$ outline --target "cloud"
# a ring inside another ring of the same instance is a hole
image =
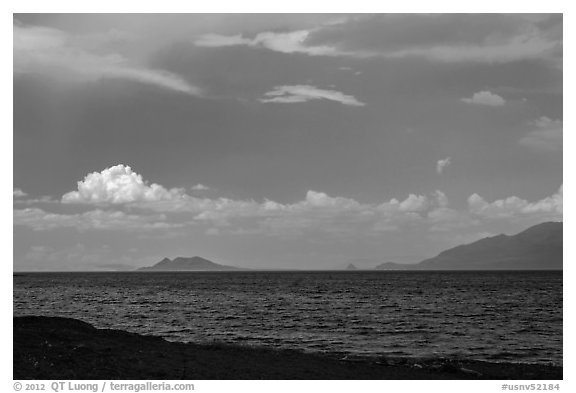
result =
[[[150,184],[128,166],[118,165],[99,172],[94,172],[78,183],[78,190],[65,194],[62,198],[63,204],[76,203],[99,206],[97,210],[72,215],[48,213],[36,208],[17,210],[14,215],[14,224],[27,225],[38,231],[70,226],[79,230],[99,229],[129,230],[139,228],[143,230],[194,227],[198,226],[211,235],[229,235],[300,236],[312,231],[338,236],[362,235],[373,236],[383,231],[418,230],[434,232],[447,232],[471,228],[496,219],[513,220],[541,220],[562,219],[562,188],[554,195],[536,202],[529,202],[514,196],[489,203],[477,194],[468,197],[468,209],[460,211],[452,208],[446,195],[438,190],[429,195],[410,194],[404,199],[392,199],[378,203],[363,203],[351,198],[330,195],[323,192],[312,190],[307,191],[303,199],[292,203],[281,203],[266,199],[262,201],[199,197],[187,194],[182,188],[169,189],[157,184]],[[128,210],[139,214],[128,214],[121,211],[101,210],[102,204],[108,209]]]
[[[562,120],[553,120],[547,117],[542,117],[530,124],[536,128],[519,140],[520,144],[528,147],[534,150],[547,152],[562,151],[563,145],[563,124]]]
[[[530,16],[509,14],[505,15],[432,15],[382,14],[378,15],[362,15],[344,17],[336,23],[324,23],[318,26],[280,32],[267,30],[250,37],[239,35],[206,34],[195,40],[195,45],[202,47],[220,47],[241,46],[264,49],[282,53],[298,53],[313,56],[336,56],[362,59],[377,58],[401,59],[411,57],[419,57],[430,61],[452,63],[505,63],[527,60],[538,60],[551,61],[557,66],[561,64],[562,49],[561,18],[553,14]]]
[[[443,159],[437,161],[436,170],[438,174],[442,174],[445,168],[451,164],[451,157],[445,157],[447,158]]]
[[[423,57],[431,60],[443,62],[465,62],[488,63],[504,63],[522,60],[538,59],[550,57],[562,45],[559,41],[547,39],[535,31],[510,37],[496,38],[498,37],[487,37],[483,43],[477,44],[434,45],[425,47],[416,47],[399,50],[388,53],[385,57],[400,58],[414,56]]]
[[[98,230],[145,231],[163,229],[178,228],[183,224],[171,223],[166,222],[166,216],[161,214],[145,216],[128,214],[120,211],[105,211],[99,209],[77,214],[69,214],[51,213],[38,208],[26,208],[24,209],[14,209],[13,220],[14,225],[26,226],[31,228],[36,231],[42,231],[63,228],[74,228],[79,231]]]
[[[468,197],[468,211],[459,211],[451,208],[445,194],[439,190],[430,195],[409,194],[404,200],[393,199],[378,204],[362,203],[350,198],[331,196],[325,193],[309,190],[303,200],[288,205],[268,200],[263,201],[197,198],[184,194],[174,201],[135,201],[130,204],[141,209],[157,211],[153,214],[130,214],[120,211],[98,209],[82,213],[72,214],[53,213],[37,208],[14,209],[14,224],[29,227],[36,231],[44,231],[62,228],[73,228],[79,231],[98,230],[146,232],[156,230],[179,230],[200,225],[206,235],[226,235],[301,236],[311,232],[321,232],[334,236],[373,236],[383,231],[423,230],[433,233],[447,233],[474,228],[493,220],[528,220],[537,221],[562,219],[562,187],[556,194],[535,202],[529,202],[514,196],[489,203],[477,194]]]
[[[563,211],[563,187],[560,187],[556,193],[550,196],[536,202],[532,202],[513,196],[503,199],[494,201],[490,203],[476,193],[467,198],[470,212],[479,217],[490,219],[506,219],[528,217],[550,220],[561,220]]]
[[[334,197],[322,192],[311,190],[307,191],[303,200],[290,204],[284,204],[269,200],[260,202],[252,200],[237,200],[226,198],[200,198],[185,193],[183,189],[169,189],[157,184],[150,184],[128,166],[117,165],[98,172],[91,173],[78,183],[78,189],[65,194],[61,199],[63,204],[87,204],[91,205],[124,208],[137,208],[141,211],[151,211],[161,214],[176,215],[185,219],[188,215],[190,223],[206,223],[212,227],[231,228],[233,223],[241,227],[245,224],[254,225],[265,233],[263,228],[274,227],[276,231],[306,227],[330,231],[330,226],[341,228],[362,224],[369,227],[379,221],[385,221],[389,224],[417,219],[433,209],[444,206],[448,203],[445,195],[438,191],[430,197],[412,194],[402,201],[395,199],[379,204],[364,204],[352,199],[338,196]],[[20,211],[19,222],[26,222],[26,216],[34,223],[35,227],[45,229],[55,226],[75,226],[79,228],[91,228],[95,227],[92,215],[101,215],[103,220],[115,220],[116,216],[106,216],[106,212],[98,210],[86,213],[82,216],[58,215],[44,215],[41,210],[25,209]],[[121,211],[116,221],[133,221],[140,216],[127,217]],[[123,225],[118,224],[111,226],[118,227]]]
[[[492,93],[488,91],[481,91],[473,94],[472,98],[462,98],[461,101],[470,104],[482,105],[495,107],[499,106],[503,106],[505,104],[505,100],[500,96],[496,94]]]
[[[204,185],[199,183],[191,187],[191,190],[194,191],[206,191],[210,189],[210,187]]]
[[[25,26],[14,22],[13,29],[13,67],[15,75],[36,74],[68,81],[95,81],[107,78],[130,80],[164,89],[197,96],[201,93],[199,88],[192,85],[178,75],[167,71],[151,68],[136,61],[132,61],[117,53],[103,53],[101,48],[94,48],[94,42],[77,36],[72,36],[65,32],[54,28],[35,26]]]
[[[407,225],[419,224],[427,226],[427,215],[446,202],[444,193],[438,192],[431,196],[427,196],[411,194],[404,200],[393,199],[379,204],[373,204],[361,203],[351,198],[339,197],[334,197],[322,192],[309,190],[303,200],[290,204],[284,204],[268,201],[258,206],[254,206],[253,212],[257,212],[257,221],[251,225],[243,226],[233,225],[221,228],[221,233],[230,233],[244,235],[282,236],[289,235],[299,236],[310,231],[317,231],[336,236],[374,235],[382,231],[395,231]]]
[[[344,94],[338,91],[320,89],[314,86],[308,85],[286,85],[284,86],[277,86],[271,91],[264,94],[266,98],[259,99],[261,102],[268,103],[300,103],[315,100],[328,100],[338,102],[344,105],[353,106],[364,106],[365,104],[356,99],[354,96]]]
[[[307,192],[304,200],[293,205],[288,205],[284,207],[288,210],[300,210],[300,211],[316,209],[322,209],[344,211],[357,210],[362,208],[362,205],[353,199],[341,197],[332,197],[326,194],[326,193],[309,190]],[[281,205],[273,205],[274,209],[283,206]]]
[[[49,204],[58,203],[55,199],[50,196],[43,196],[32,198],[25,192],[19,188],[14,188],[13,191],[14,205],[22,205],[45,204]]]
[[[197,46],[206,47],[224,47],[231,46],[248,45],[248,46],[252,44],[252,40],[245,38],[240,35],[236,35],[228,36],[216,34],[207,34],[202,36],[193,43]]]
[[[242,35],[234,35],[230,36],[214,34],[208,34],[202,36],[194,42],[196,46],[205,47],[212,47],[245,46],[256,48],[263,48],[282,53],[300,53],[315,56],[341,56],[346,54],[331,46],[307,46],[305,43],[311,33],[319,29],[312,29],[310,30],[301,30],[279,33],[281,32],[263,32],[258,34],[252,39],[243,37]]]
[[[78,182],[78,190],[67,193],[62,197],[62,203],[81,203],[104,204],[121,204],[135,202],[152,202],[179,199],[183,194],[183,189],[173,189],[169,190],[157,184],[153,183],[149,185],[142,179],[142,176],[132,171],[131,167],[120,164],[106,169],[100,172],[94,172],[86,176],[84,180]]]
[[[20,189],[18,188],[14,188],[13,191],[13,197],[16,198],[22,198],[27,196],[28,194],[24,192]]]
[[[42,196],[35,198],[30,198],[27,193],[24,195],[19,197],[15,196],[14,204],[21,205],[27,205],[48,204],[52,204],[59,203],[59,201],[50,196]]]
[[[399,210],[403,212],[417,212],[424,211],[428,206],[428,198],[424,196],[420,195],[410,194],[404,201],[399,204]]]

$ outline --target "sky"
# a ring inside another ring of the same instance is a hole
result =
[[[16,14],[13,23],[13,103],[14,271],[109,270],[150,265],[166,257],[199,255],[218,263],[250,268],[334,269],[351,263],[367,268],[386,261],[414,263],[448,248],[502,233],[513,234],[542,221],[562,221],[562,159],[563,131],[562,16],[558,14],[176,14]]]

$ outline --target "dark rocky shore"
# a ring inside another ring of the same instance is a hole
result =
[[[381,358],[377,359],[351,358],[336,354],[316,355],[288,350],[279,350],[228,345],[208,345],[177,343],[170,342],[158,337],[140,335],[117,330],[97,329],[86,323],[74,319],[41,317],[15,317],[13,321],[14,331],[14,379],[183,379],[187,380],[212,379],[392,379],[400,380],[417,379],[540,379],[555,380],[562,379],[563,374],[562,367],[437,359],[406,360]]]

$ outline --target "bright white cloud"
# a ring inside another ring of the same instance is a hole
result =
[[[329,195],[323,192],[309,190],[301,201],[286,204],[273,201],[238,200],[226,198],[200,198],[185,193],[183,189],[168,189],[158,184],[149,184],[127,166],[118,165],[99,172],[94,172],[78,183],[78,189],[62,196],[62,203],[78,203],[120,208],[136,212],[155,212],[151,215],[126,214],[120,211],[105,211],[98,209],[87,213],[69,215],[48,213],[36,208],[17,210],[14,222],[40,230],[62,227],[74,227],[80,230],[93,229],[128,229],[140,226],[144,229],[175,228],[200,225],[212,235],[232,234],[255,235],[301,235],[307,231],[318,231],[334,235],[355,234],[375,234],[382,231],[396,231],[408,227],[435,232],[445,232],[478,226],[487,220],[518,218],[545,220],[562,219],[562,188],[556,194],[537,202],[529,202],[514,196],[489,203],[477,194],[471,195],[468,200],[469,210],[459,211],[449,207],[448,197],[441,190],[429,195],[410,194],[403,200],[394,199],[380,203],[362,203],[350,198]]]
[[[86,176],[84,180],[78,182],[78,190],[67,193],[62,198],[62,203],[82,203],[105,204],[119,204],[135,202],[154,202],[159,201],[174,200],[183,196],[183,189],[173,189],[169,190],[157,184],[147,184],[147,182],[143,181],[142,176],[132,171],[131,167],[120,164],[103,170],[102,172],[94,172]]]
[[[69,35],[63,31],[52,28],[14,24],[13,29],[13,68],[15,74],[39,74],[70,81],[76,80],[83,81],[91,81],[109,78],[129,80],[191,95],[200,95],[200,89],[190,84],[178,75],[162,70],[150,68],[145,65],[132,61],[117,53],[104,53],[92,50],[93,43],[86,45],[87,40],[83,40]]]
[[[272,91],[265,93],[265,98],[260,99],[261,102],[268,103],[300,103],[315,100],[326,100],[338,102],[344,105],[353,106],[364,106],[365,104],[356,99],[354,96],[344,94],[338,91],[320,89],[314,86],[308,85],[286,85],[284,86],[276,86]]]
[[[446,167],[451,164],[451,157],[445,157],[447,158],[443,159],[437,161],[436,170],[438,174],[442,174]]]
[[[531,217],[539,218],[549,220],[561,220],[563,211],[563,186],[556,193],[536,202],[532,202],[513,196],[503,199],[494,201],[490,203],[476,193],[467,198],[470,212],[479,217],[491,219],[504,218],[508,219],[512,218]]]
[[[563,124],[562,120],[553,120],[547,117],[541,117],[530,125],[535,128],[526,135],[518,142],[523,145],[539,151],[562,151],[563,145]]]
[[[470,104],[482,105],[495,107],[499,106],[503,106],[505,104],[505,100],[500,96],[496,94],[492,93],[488,91],[481,91],[473,94],[472,98],[462,98],[461,101]]]
[[[232,222],[255,222],[260,229],[271,226],[276,230],[307,227],[329,231],[330,226],[344,227],[349,224],[358,225],[362,223],[369,226],[380,221],[390,224],[417,219],[433,209],[447,205],[447,197],[439,191],[430,197],[412,194],[402,201],[395,199],[379,204],[364,204],[349,198],[331,196],[325,193],[311,190],[307,192],[303,200],[290,204],[283,204],[273,201],[235,200],[227,198],[200,198],[187,194],[181,189],[169,189],[157,184],[149,184],[128,166],[118,165],[99,172],[91,173],[78,183],[78,190],[64,194],[61,201],[66,204],[72,203],[113,206],[117,205],[168,214],[189,215],[191,222],[203,223],[222,228],[230,227]],[[81,225],[77,224],[79,217],[63,215],[44,217],[40,218],[41,212],[24,209],[33,222],[38,219],[37,227],[78,225],[82,228],[96,226],[92,223]],[[93,217],[86,213],[80,219],[85,220]]]

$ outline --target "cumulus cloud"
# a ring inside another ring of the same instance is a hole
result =
[[[401,213],[406,213],[413,216],[418,215],[427,214],[438,207],[446,206],[448,202],[446,195],[437,189],[434,194],[427,196],[423,195],[409,194],[405,200],[401,201],[395,198],[391,199],[390,201],[381,203],[377,206],[377,210],[384,213],[388,216],[392,216]]]
[[[496,219],[523,218],[545,220],[562,218],[562,189],[552,196],[536,202],[529,202],[514,196],[489,203],[475,193],[468,198],[468,210],[460,211],[450,207],[447,196],[438,190],[429,195],[410,194],[403,199],[394,198],[380,203],[363,203],[351,198],[329,195],[323,192],[311,190],[307,191],[302,200],[291,203],[281,203],[266,199],[262,201],[199,197],[187,194],[183,189],[169,189],[157,184],[150,184],[128,166],[118,165],[99,172],[94,172],[78,183],[78,189],[62,196],[62,203],[79,203],[99,206],[97,210],[71,215],[49,213],[36,208],[25,209],[15,212],[14,222],[40,230],[64,227],[73,227],[79,230],[96,229],[128,229],[140,227],[142,229],[178,228],[200,225],[211,235],[233,234],[252,235],[301,235],[310,231],[318,231],[335,235],[356,234],[375,234],[382,231],[395,231],[408,227],[435,232],[446,232],[475,226]],[[103,204],[109,209],[127,209],[131,212],[140,212],[144,215],[128,214],[121,211],[100,210]]]
[[[428,198],[424,196],[420,195],[410,194],[404,201],[399,204],[399,210],[403,212],[417,212],[424,211],[428,206]]]
[[[473,214],[483,218],[494,219],[503,218],[508,219],[512,218],[531,217],[550,220],[561,220],[563,211],[563,187],[560,187],[558,191],[554,194],[541,200],[534,202],[530,202],[524,199],[514,196],[492,202],[488,202],[483,198],[477,194],[471,195],[468,199],[469,210]]]
[[[351,198],[339,197],[334,197],[322,192],[309,190],[303,200],[292,204],[282,204],[269,201],[253,207],[258,217],[256,224],[249,227],[230,228],[230,233],[246,235],[300,235],[309,231],[319,231],[337,236],[347,236],[360,233],[366,234],[397,230],[403,226],[417,223],[427,226],[428,214],[448,202],[444,194],[439,191],[430,196],[410,194],[403,200],[394,199],[378,204],[361,203]]]
[[[236,200],[227,198],[202,198],[186,194],[183,189],[169,189],[157,184],[150,184],[128,166],[117,165],[104,170],[87,175],[84,180],[78,182],[78,189],[65,194],[62,198],[64,205],[72,203],[113,206],[142,209],[162,214],[184,214],[190,217],[190,222],[205,223],[217,228],[230,228],[232,222],[251,222],[264,232],[263,228],[272,228],[276,231],[306,227],[328,230],[331,225],[343,228],[348,225],[373,225],[377,222],[391,224],[421,219],[433,209],[446,206],[448,202],[445,194],[439,191],[430,196],[411,194],[403,200],[392,199],[381,204],[364,204],[350,198],[329,195],[323,192],[308,190],[303,200],[290,204],[284,204],[273,201]],[[84,223],[93,215],[105,213],[86,213],[81,217],[60,215],[39,218],[43,212],[36,210],[24,210],[19,213],[31,217],[37,228],[44,228],[56,225],[64,226],[95,227],[94,220],[88,224]],[[127,220],[123,212],[118,218]],[[102,216],[112,220],[114,216]],[[20,223],[25,219],[21,216]]]
[[[563,124],[562,120],[554,120],[547,117],[542,117],[530,124],[535,129],[531,131],[518,141],[520,144],[528,147],[534,150],[543,151],[562,151],[563,145]]]
[[[78,190],[67,193],[62,197],[62,203],[82,203],[105,204],[121,204],[133,202],[150,202],[170,200],[174,200],[183,196],[183,189],[173,189],[169,190],[157,184],[149,184],[142,179],[142,176],[132,171],[131,167],[120,164],[106,169],[100,172],[94,172],[86,176],[84,180],[78,182]]]
[[[338,91],[321,89],[310,85],[287,85],[283,86],[277,86],[271,91],[265,93],[265,98],[260,99],[261,102],[268,103],[300,103],[315,100],[326,100],[338,102],[344,105],[353,106],[364,106],[365,104],[356,99],[354,96],[344,94]]]
[[[505,100],[500,96],[496,94],[492,93],[488,91],[481,91],[473,94],[472,98],[462,98],[461,101],[470,104],[490,106],[496,107],[498,106],[502,106],[505,104]]]
[[[431,229],[437,222],[436,216],[443,210],[451,210],[445,207],[448,203],[445,193],[437,191],[431,195],[421,195],[411,194],[404,200],[400,201],[394,198],[389,201],[380,204],[376,206],[375,213],[370,219],[370,229],[368,235],[372,230],[376,233],[381,232],[385,232],[417,229],[426,231]]]
[[[27,196],[28,194],[23,191],[19,188],[13,188],[13,197],[16,198],[22,198]]]
[[[436,170],[438,174],[442,174],[446,167],[451,164],[451,157],[445,157],[447,158],[443,159],[437,161]]]
[[[201,93],[199,88],[190,84],[180,76],[167,71],[151,68],[136,61],[132,61],[117,53],[103,53],[99,50],[94,50],[93,43],[68,34],[64,31],[53,28],[37,26],[27,26],[17,23],[13,24],[13,70],[16,75],[31,74],[44,75],[68,81],[93,81],[108,78],[129,80],[169,90],[196,96]]]

